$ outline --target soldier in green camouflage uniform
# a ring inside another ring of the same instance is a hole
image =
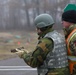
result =
[[[22,52],[15,52],[22,58],[23,58],[26,63],[30,66],[34,68],[37,68],[38,74],[39,75],[71,75],[69,74],[68,65],[67,57],[66,46],[64,40],[64,36],[63,36],[57,32],[58,31],[52,29],[54,22],[53,18],[48,14],[42,14],[38,16],[35,18],[35,23],[37,31],[37,32],[39,36],[38,40],[39,40],[37,45],[34,51],[34,52],[27,53],[26,51]],[[18,51],[18,49],[15,50]]]
[[[69,45],[67,44],[67,49],[70,50],[70,52],[68,51],[68,56],[70,56],[70,57],[68,57],[68,60],[70,60],[71,62],[74,62],[74,64],[73,64],[73,68],[71,68],[71,66],[69,65],[70,68],[70,73],[71,73],[71,75],[76,75],[76,10],[69,10],[65,12],[62,15],[62,23],[64,28],[65,37],[67,39],[69,38],[69,41],[67,43],[69,43]],[[72,35],[70,36],[70,35]],[[70,64],[70,62],[69,63]],[[69,49],[68,48],[69,48]],[[71,70],[72,69],[72,70]]]

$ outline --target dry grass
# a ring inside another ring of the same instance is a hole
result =
[[[18,56],[17,55],[13,53],[11,53],[11,49],[18,48],[23,46],[24,47],[29,51],[30,51],[34,50],[37,43],[37,37],[38,37],[36,33],[36,32],[31,31],[33,32],[29,31],[28,32],[26,31],[10,31],[8,32],[0,32],[0,60],[6,59],[14,57]],[[58,31],[63,34],[63,32],[59,30]]]
[[[0,60],[7,59],[7,58],[16,57],[16,54],[11,53],[11,51],[9,50],[16,48],[22,47],[22,46],[26,48],[26,49],[30,51],[34,50],[35,47],[37,43],[37,36],[35,32],[31,32],[21,31],[13,31],[11,32],[0,32]]]

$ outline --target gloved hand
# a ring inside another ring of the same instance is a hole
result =
[[[21,48],[11,49],[12,54],[13,53],[15,53],[21,58],[23,53],[28,54],[26,53],[30,53],[23,47],[19,47]]]

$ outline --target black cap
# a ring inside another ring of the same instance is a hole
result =
[[[71,10],[64,12],[62,15],[62,21],[68,21],[66,22],[76,23],[76,10]]]

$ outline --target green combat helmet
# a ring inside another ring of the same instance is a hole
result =
[[[54,21],[51,15],[47,14],[40,14],[40,15],[36,17],[34,22],[36,27],[41,28],[49,26],[54,24]]]
[[[64,12],[65,12],[69,10],[76,10],[76,4],[67,4],[65,8],[64,7]]]

